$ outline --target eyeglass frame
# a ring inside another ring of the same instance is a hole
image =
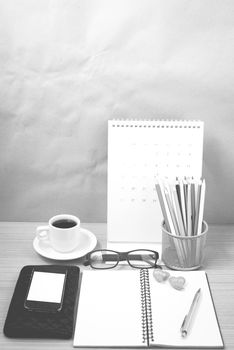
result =
[[[88,265],[92,268],[98,270],[102,270],[115,268],[119,263],[121,261],[127,261],[128,265],[133,268],[140,269],[160,268],[161,270],[161,266],[157,265],[157,263],[159,256],[158,252],[153,250],[147,249],[137,249],[129,251],[123,252],[116,251],[109,249],[97,249],[87,253],[85,257],[86,259],[83,264],[86,266]],[[90,255],[96,252],[111,252],[117,254],[117,260],[115,265],[114,266],[110,266],[103,268],[94,267],[90,262]],[[145,251],[149,252],[154,253],[155,257],[155,262],[153,266],[145,267],[139,267],[132,265],[129,261],[128,254],[130,253],[137,252],[139,251]]]

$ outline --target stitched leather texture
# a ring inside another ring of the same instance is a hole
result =
[[[9,308],[4,327],[4,333],[7,337],[20,338],[54,338],[67,339],[71,338],[73,334],[74,319],[74,315],[78,286],[79,275],[80,271],[79,268],[75,266],[55,265],[38,265],[36,266],[27,266],[23,267],[20,273]],[[63,302],[61,311],[57,312],[41,312],[28,310],[24,306],[25,299],[27,294],[33,268],[41,269],[39,271],[51,272],[55,272],[58,267],[62,270],[67,271],[67,276]]]

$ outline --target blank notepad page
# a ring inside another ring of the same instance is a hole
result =
[[[74,340],[74,346],[84,347],[87,346],[91,347],[110,346],[122,347],[125,346],[142,346],[142,338],[141,295],[139,275],[139,271],[108,271],[85,271],[82,278],[81,289],[79,300]]]
[[[113,242],[117,241],[128,242],[149,242],[156,243],[161,241],[161,228],[162,216],[155,187],[157,177],[166,177],[174,179],[178,176],[196,177],[202,177],[203,131],[203,122],[199,121],[162,121],[158,120],[144,121],[113,120],[108,122],[108,213],[107,217],[108,225],[108,241]]]

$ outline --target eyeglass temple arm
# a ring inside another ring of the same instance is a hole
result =
[[[102,259],[104,262],[109,261],[116,261],[116,254],[106,254],[102,256]],[[87,266],[90,265],[89,257],[86,257],[86,259],[83,263],[83,265]],[[127,259],[125,258],[121,255],[120,257],[120,261],[121,260]]]
[[[161,266],[159,265],[157,265],[157,261],[154,263],[150,260],[146,258],[143,258],[145,259],[141,259],[143,260],[152,266],[152,267],[161,268]]]
[[[88,255],[86,255],[85,258],[84,262],[83,260],[83,265],[86,266],[90,265],[90,260]]]
[[[103,261],[116,261],[116,254],[107,254],[102,256]],[[120,261],[125,260],[126,260],[128,253],[122,252],[120,253],[118,253],[119,259]],[[145,260],[145,261],[147,260],[143,258],[141,254],[140,256],[139,254],[137,255],[131,255],[131,260]]]

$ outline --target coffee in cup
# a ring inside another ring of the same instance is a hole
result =
[[[52,247],[55,251],[66,253],[64,252],[69,252],[73,250],[77,247],[79,243],[80,233],[80,220],[76,216],[67,214],[61,214],[53,217],[49,220],[48,225],[44,226],[39,226],[36,233],[37,237],[40,241],[48,242]]]
[[[73,220],[69,219],[59,219],[52,223],[52,224],[54,227],[64,229],[71,228],[77,225],[77,222]]]

